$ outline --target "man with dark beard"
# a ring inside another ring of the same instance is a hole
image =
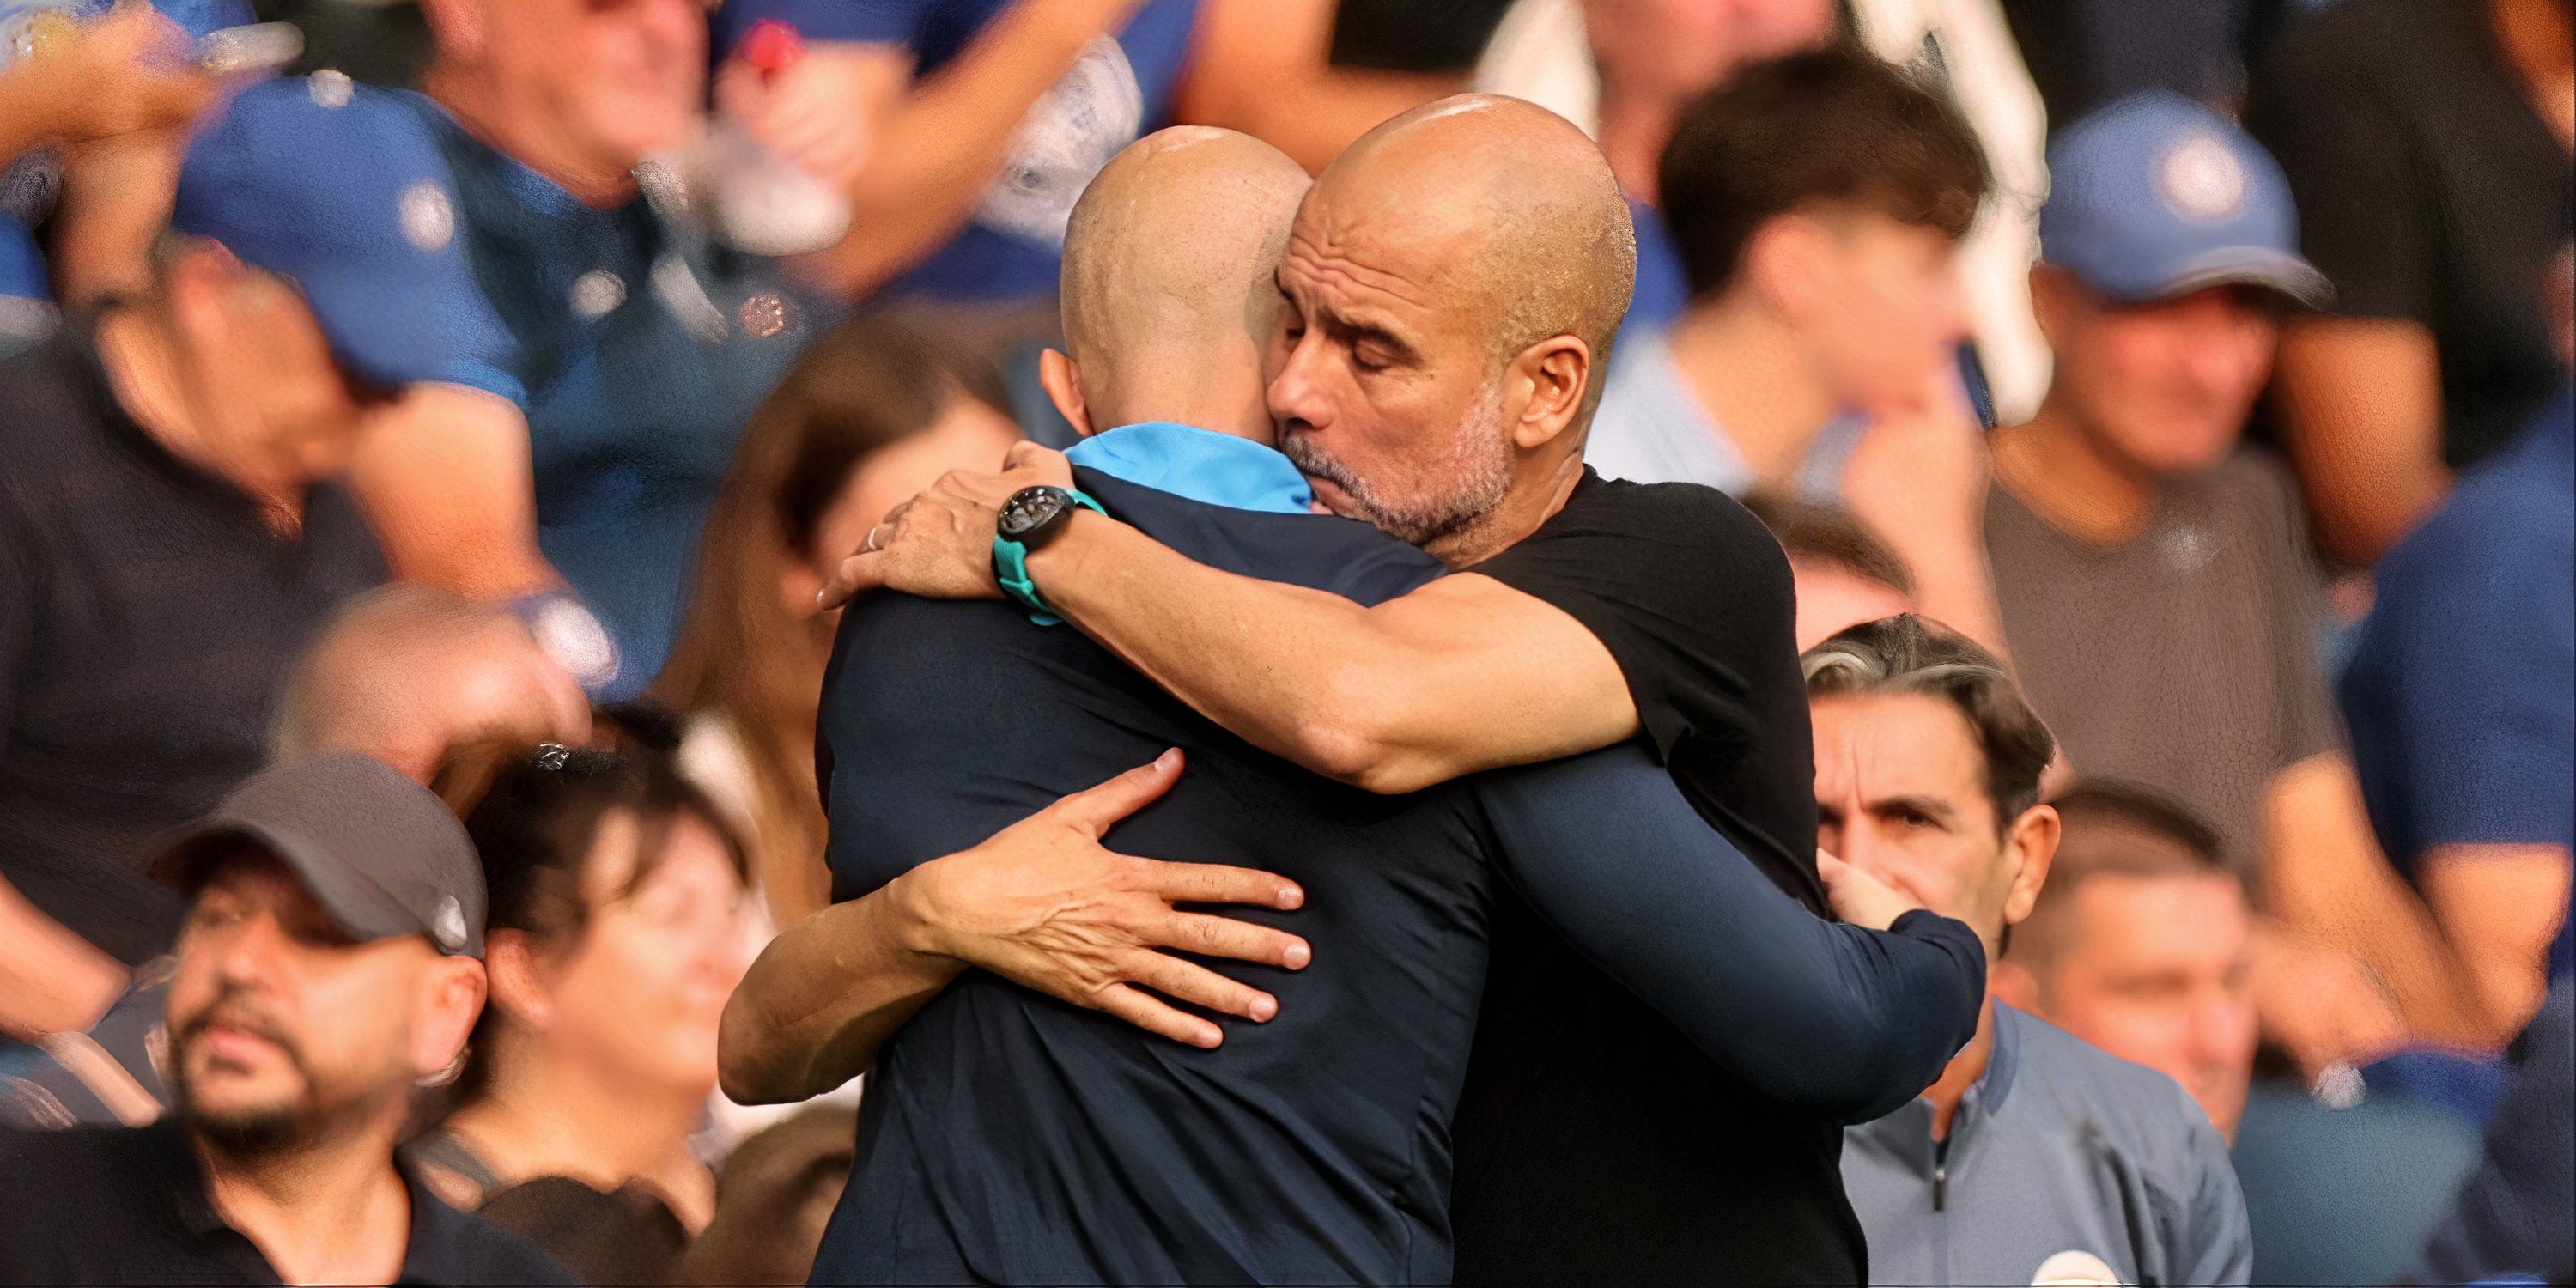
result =
[[[289,758],[254,777],[161,857],[154,872],[191,895],[169,991],[170,1073],[178,1109],[153,1126],[0,1134],[0,1283],[191,1282],[384,1284],[570,1283],[561,1270],[521,1242],[442,1204],[395,1166],[393,1148],[411,1116],[413,1088],[453,1068],[482,1005],[484,889],[477,859],[459,824],[433,794],[378,762],[346,753]]]

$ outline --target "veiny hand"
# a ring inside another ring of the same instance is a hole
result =
[[[992,567],[992,546],[999,508],[1019,491],[1038,485],[1071,486],[1070,468],[1062,454],[1024,443],[1013,449],[1003,472],[952,471],[920,495],[895,507],[868,534],[862,549],[844,560],[818,595],[817,611],[839,608],[862,591],[881,587],[932,599],[1002,598]]]
[[[186,31],[141,0],[124,0],[105,16],[80,25],[60,45],[45,45],[10,69],[11,77],[25,77],[44,133],[72,147],[129,134],[171,129],[193,122],[231,83],[197,66]]]
[[[1902,914],[1921,909],[1922,905],[1870,874],[1820,849],[1817,854],[1819,874],[1832,912],[1845,923],[1876,930],[1887,930]]]
[[[929,950],[986,970],[1041,993],[1115,1016],[1151,1032],[1204,1049],[1221,1044],[1219,1026],[1155,998],[1144,989],[1228,1015],[1266,1022],[1278,1012],[1273,996],[1171,954],[1166,949],[1300,970],[1311,958],[1309,946],[1298,936],[1234,919],[1178,910],[1181,904],[1225,903],[1293,910],[1303,903],[1299,886],[1273,874],[1243,868],[1137,858],[1110,852],[1099,843],[1109,827],[1166,793],[1182,771],[1182,753],[1173,749],[1148,765],[1066,798],[976,847],[923,865],[900,880],[908,919],[921,928]]]

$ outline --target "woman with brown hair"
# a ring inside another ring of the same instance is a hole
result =
[[[683,758],[690,771],[745,817],[758,878],[775,924],[784,927],[825,906],[830,878],[823,863],[824,823],[814,771],[813,729],[838,614],[814,612],[816,591],[884,513],[956,468],[995,469],[1022,433],[999,408],[1008,405],[997,374],[909,327],[878,317],[846,323],[819,340],[755,415],[714,504],[700,553],[698,580],[683,632],[651,695],[691,719]]]

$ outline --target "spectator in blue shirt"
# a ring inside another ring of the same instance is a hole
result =
[[[2565,385],[2509,447],[2465,473],[2445,507],[2392,550],[2378,568],[2376,603],[2340,688],[2366,801],[2382,846],[2420,891],[2461,975],[2463,1003],[2482,1012],[2472,1020],[2500,1046],[2532,1017],[2549,983],[2570,973],[2569,895],[2576,817],[2576,570],[2576,412]],[[2555,281],[2562,362],[2569,356],[2568,264],[2562,259]]]
[[[653,676],[674,632],[698,532],[746,418],[812,333],[808,311],[769,262],[725,250],[641,196],[635,170],[647,157],[680,146],[701,126],[707,22],[696,0],[590,5],[567,0],[440,0],[425,7],[437,42],[422,94],[357,86],[331,72],[255,86],[193,145],[178,191],[176,222],[221,237],[247,259],[298,278],[336,349],[401,382],[406,395],[375,427],[351,475],[397,575],[516,605],[569,668],[606,694],[631,695]]]

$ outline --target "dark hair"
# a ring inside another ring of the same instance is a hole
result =
[[[1757,491],[1742,497],[1742,503],[1769,529],[1793,564],[1804,562],[1832,565],[1912,599],[1916,589],[1907,566],[1842,507],[1810,501],[1785,492]]]
[[[1962,634],[1931,626],[1910,612],[1847,628],[1809,650],[1800,660],[1810,698],[1830,694],[1918,694],[1945,698],[1959,710],[1973,730],[1986,765],[1985,784],[2001,832],[2039,802],[2038,779],[2055,754],[2054,737],[2030,706],[2000,660]]]
[[[554,744],[524,749],[498,768],[463,822],[482,860],[487,888],[487,929],[523,932],[548,947],[568,945],[584,934],[594,908],[581,893],[601,825],[614,813],[632,817],[638,826],[634,866],[615,898],[630,896],[650,879],[664,858],[672,826],[684,815],[697,819],[720,839],[737,878],[750,882],[749,858],[732,822],[676,765],[677,728],[667,715],[639,705],[600,711],[594,726],[609,748],[569,748]],[[476,1025],[471,1057],[457,1086],[457,1104],[471,1101],[488,1082],[488,1040],[496,1023],[496,1009],[487,1005]]]
[[[2051,802],[2062,819],[2062,836],[2043,891],[2007,954],[2019,961],[2046,964],[2063,952],[2076,930],[2064,921],[2078,889],[2095,878],[2117,876],[2154,880],[2207,876],[2242,881],[2225,860],[2221,838],[2215,829],[2174,800],[2139,785],[2111,780],[2091,780],[2073,787]],[[2167,845],[2123,843],[2120,832],[2165,841]]]
[[[1677,245],[1694,297],[1710,295],[1733,282],[1745,248],[1766,221],[1822,202],[1857,205],[1914,225],[1936,228],[1955,240],[1965,235],[1990,184],[1989,168],[1970,128],[1948,100],[1907,73],[1860,49],[1840,46],[1751,64],[1683,109],[1659,158],[1659,208]]]

